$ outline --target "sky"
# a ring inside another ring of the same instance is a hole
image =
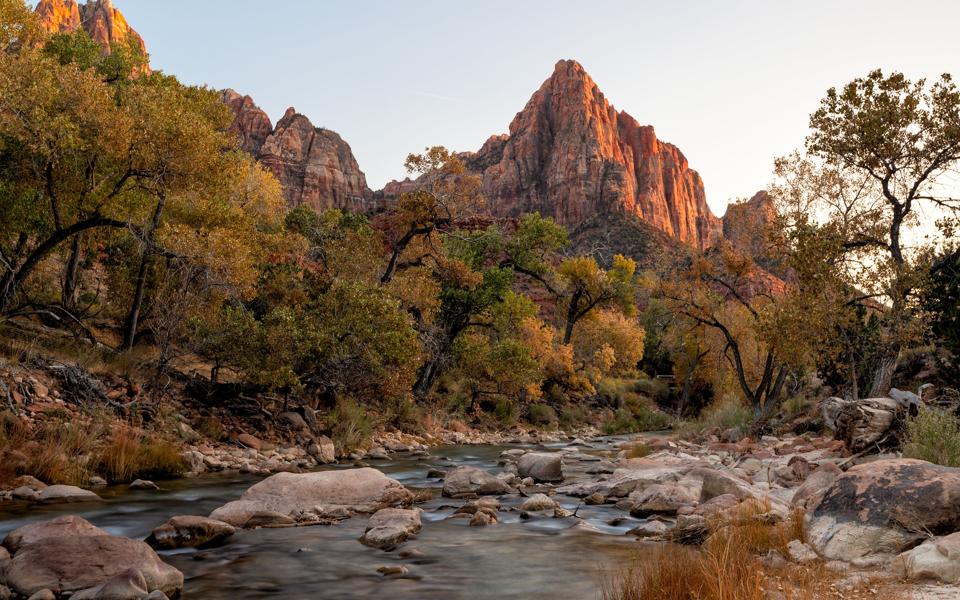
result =
[[[436,144],[457,150],[477,150],[490,135],[502,133],[561,58],[580,61],[612,104],[655,128],[659,138],[677,145],[704,179],[709,205],[720,216],[729,201],[750,196],[770,183],[773,159],[803,145],[809,117],[829,87],[840,86],[874,68],[903,71],[912,78],[933,78],[946,71],[960,76],[960,0],[744,0],[682,1],[458,0],[113,0],[145,40],[154,66],[187,82],[248,93],[276,122],[290,105],[319,125],[336,131],[350,144],[373,189],[402,176],[405,155]]]

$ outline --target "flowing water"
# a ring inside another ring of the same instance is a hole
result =
[[[359,516],[336,525],[240,531],[222,546],[210,549],[162,552],[163,559],[185,573],[185,599],[223,600],[269,598],[362,599],[380,597],[395,600],[443,600],[524,599],[576,600],[597,598],[601,570],[623,562],[639,545],[625,533],[639,522],[610,506],[581,506],[577,499],[558,495],[555,499],[583,519],[540,517],[522,520],[519,512],[506,509],[519,504],[523,498],[502,499],[504,510],[499,513],[500,523],[485,527],[469,527],[466,519],[445,520],[464,501],[440,498],[440,481],[425,477],[432,466],[444,469],[465,464],[498,471],[497,461],[501,451],[515,446],[449,446],[432,449],[432,457],[416,458],[400,454],[389,460],[370,463],[412,489],[435,489],[434,500],[418,505],[424,510],[422,531],[394,552],[384,552],[358,543],[367,519]],[[234,498],[262,478],[246,475],[212,475],[161,483],[161,492],[130,492],[123,486],[102,491],[106,504],[47,506],[0,506],[0,538],[21,525],[65,514],[78,514],[114,534],[141,539],[170,516],[190,514],[205,515]],[[402,578],[385,577],[377,572],[378,567],[406,565],[410,572]],[[569,476],[582,475],[591,462],[569,461],[565,469]],[[608,441],[582,449],[584,454],[600,454],[611,447]],[[419,550],[416,557],[399,558],[402,550]],[[545,449],[558,451],[562,444]]]

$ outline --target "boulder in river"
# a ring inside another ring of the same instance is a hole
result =
[[[42,503],[48,504],[67,503],[96,502],[103,500],[96,493],[75,486],[67,485],[52,485],[43,489],[38,492],[37,500]]]
[[[821,556],[829,560],[841,560],[861,565],[880,564],[932,535],[943,535],[960,530],[960,469],[940,466],[923,461],[908,459],[889,459],[876,461],[855,466],[836,478],[830,486],[809,503],[807,515],[808,537],[811,545]]]
[[[147,597],[150,593],[149,586],[143,574],[137,569],[129,569],[105,581],[97,586],[80,591],[71,596],[71,600],[137,600]]]
[[[14,554],[22,547],[49,537],[73,537],[110,535],[107,531],[95,526],[87,520],[75,515],[68,515],[49,520],[25,525],[8,533],[1,545]]]
[[[178,596],[183,586],[183,575],[178,570],[163,562],[151,548],[143,542],[113,535],[69,535],[45,537],[20,546],[6,566],[0,583],[9,587],[17,594],[28,596],[47,588],[58,595],[97,587],[114,577],[131,569],[137,570],[142,576],[146,591],[160,590],[169,596]]]
[[[166,549],[208,547],[220,544],[235,533],[235,528],[228,523],[200,516],[175,516],[153,530],[146,542],[153,547],[159,549]]]
[[[412,504],[413,494],[397,481],[372,468],[353,469],[296,474],[292,473],[278,473],[256,484],[245,491],[239,500],[228,503],[212,512],[210,518],[225,522],[236,527],[246,527],[248,522],[256,513],[269,512],[291,517],[313,511],[319,506],[326,510],[346,509],[353,513],[370,514],[382,508]]]
[[[365,531],[360,540],[364,545],[385,550],[390,550],[407,540],[409,536],[418,533],[422,527],[420,509],[414,509],[385,508],[378,511],[370,517]]]
[[[518,475],[522,478],[531,477],[538,482],[558,482],[564,480],[562,457],[561,453],[527,453],[520,457],[517,463]]]
[[[552,510],[558,506],[556,501],[544,494],[538,493],[528,498],[521,504],[520,509],[529,512],[534,512],[548,510]]]
[[[447,472],[441,494],[448,497],[455,497],[467,495],[502,495],[511,493],[515,491],[506,481],[484,470],[474,467],[462,466]]]

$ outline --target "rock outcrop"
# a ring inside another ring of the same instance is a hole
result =
[[[466,167],[482,176],[482,189],[492,213],[498,217],[516,217],[524,213],[537,211],[565,225],[576,225],[599,214],[632,214],[672,237],[696,248],[705,248],[721,235],[721,223],[707,207],[703,182],[677,147],[658,139],[652,126],[641,125],[631,115],[613,108],[579,62],[563,60],[557,63],[553,74],[532,97],[510,125],[509,134],[491,137],[477,153],[464,155]],[[404,188],[404,184],[395,184],[393,188]]]
[[[336,208],[365,212],[373,208],[370,203],[372,194],[367,186],[365,176],[359,167],[349,145],[336,133],[327,129],[314,127],[307,117],[289,108],[272,133],[265,141],[258,155],[260,162],[274,173],[282,185],[286,199],[291,206],[307,205],[317,210]]]
[[[147,52],[144,40],[129,24],[121,12],[113,7],[111,0],[90,0],[85,4],[79,6],[75,0],[40,0],[35,10],[43,27],[53,33],[71,33],[81,28],[95,41],[101,46],[103,53],[107,54],[111,52],[112,43],[133,44],[146,57]]]
[[[349,145],[336,133],[328,129],[315,127],[307,117],[290,108],[276,126],[272,126],[266,113],[257,106],[251,98],[228,89],[222,92],[222,99],[231,109],[235,117],[230,130],[237,134],[242,148],[256,158],[275,175],[281,184],[285,198],[290,207],[305,205],[319,211],[334,208],[362,212],[373,212],[377,207],[373,193],[367,185],[366,180]]]
[[[776,224],[777,212],[772,197],[765,191],[760,191],[748,200],[729,204],[722,219],[723,237],[730,242],[731,246],[740,253],[750,257],[763,268],[781,277],[785,277],[784,260],[775,244],[775,239],[771,237]]]
[[[231,89],[221,91],[221,100],[231,109],[235,118],[229,130],[239,136],[241,143],[241,148],[256,158],[266,140],[273,132],[273,125],[268,115],[256,105],[249,95],[244,96]]]
[[[81,24],[79,8],[75,0],[40,0],[35,10],[41,24],[46,30],[52,33],[72,33],[80,28]]]
[[[939,466],[923,461],[907,459],[891,459],[871,462],[852,467],[808,505],[807,524],[809,542],[820,555],[829,560],[842,560],[865,565],[882,563],[933,535],[950,534],[960,529],[960,469]]]

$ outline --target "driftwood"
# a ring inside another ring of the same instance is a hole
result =
[[[38,365],[54,376],[58,381],[65,400],[87,410],[98,405],[105,405],[117,409],[123,409],[138,403],[140,398],[135,398],[125,403],[117,402],[109,398],[101,382],[87,371],[78,365],[71,365],[60,363],[53,363],[38,359]]]

